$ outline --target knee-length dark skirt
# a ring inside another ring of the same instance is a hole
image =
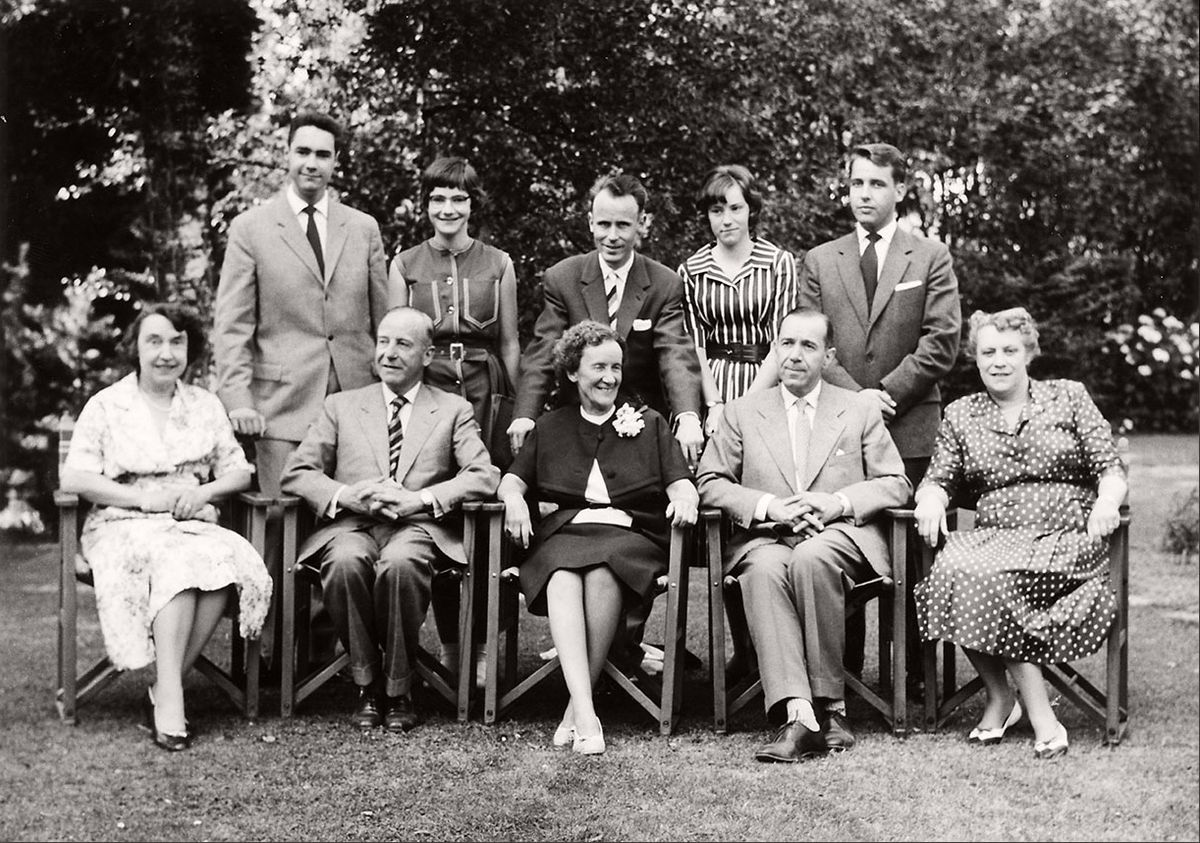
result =
[[[545,589],[550,576],[560,569],[580,571],[603,565],[609,567],[624,588],[627,607],[634,600],[647,598],[657,578],[666,572],[666,554],[649,538],[633,530],[606,524],[567,524],[535,548],[528,558],[519,565],[520,585],[530,612],[536,615],[547,615]]]

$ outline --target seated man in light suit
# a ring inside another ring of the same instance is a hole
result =
[[[780,388],[748,394],[729,403],[699,465],[698,484],[703,506],[720,508],[733,523],[724,558],[725,572],[738,575],[761,672],[768,718],[785,723],[773,740],[755,754],[760,761],[793,762],[851,748],[855,740],[846,719],[843,672],[844,596],[854,583],[891,571],[883,528],[872,520],[887,508],[904,504],[910,492],[901,457],[885,427],[877,400],[821,381],[822,373],[835,357],[829,318],[809,308],[796,308],[782,320],[773,348],[781,382]]]
[[[360,693],[352,722],[363,730],[384,724],[389,731],[408,731],[420,721],[411,697],[418,634],[429,606],[433,573],[452,565],[465,565],[461,518],[454,512],[462,502],[491,496],[498,484],[499,472],[490,462],[469,403],[460,397],[421,384],[424,369],[432,359],[433,326],[428,316],[412,307],[396,307],[386,313],[377,330],[375,367],[382,382],[327,396],[322,411],[286,464],[282,483],[284,491],[302,497],[319,516],[319,525],[300,550],[300,559],[318,558],[325,601],[339,638],[351,658],[350,666]]]

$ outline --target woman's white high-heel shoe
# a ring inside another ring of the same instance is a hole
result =
[[[1067,731],[1060,721],[1054,736],[1047,742],[1035,741],[1034,748],[1034,757],[1039,760],[1047,760],[1059,757],[1067,753],[1069,745]]]
[[[559,725],[555,731],[552,740],[553,746],[557,748],[565,748],[573,745],[575,738],[575,730],[573,726],[569,726]]]
[[[596,722],[599,729],[597,735],[587,736],[580,735],[576,730],[572,747],[574,752],[585,755],[596,755],[603,754],[606,749],[605,741],[599,721]]]
[[[1000,743],[1008,730],[1020,720],[1023,715],[1023,711],[1019,701],[1014,699],[1014,705],[1009,715],[1001,727],[988,729],[975,728],[968,734],[968,741],[973,744],[984,745],[992,745]]]

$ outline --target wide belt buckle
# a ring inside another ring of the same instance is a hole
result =
[[[449,359],[456,362],[461,362],[464,358],[464,344],[460,342],[453,342],[449,344]]]

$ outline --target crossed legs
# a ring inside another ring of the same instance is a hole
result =
[[[179,734],[187,732],[182,683],[183,677],[192,667],[215,630],[224,612],[230,591],[228,587],[214,591],[191,589],[176,594],[157,614],[152,622],[156,665],[156,681],[154,687],[155,711],[155,724],[158,731]]]

